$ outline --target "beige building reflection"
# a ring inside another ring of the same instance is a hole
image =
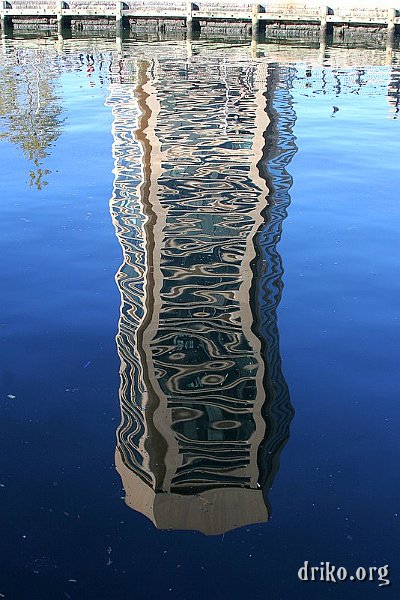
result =
[[[115,75],[108,101],[113,113],[114,190],[109,207],[123,252],[123,264],[115,277],[122,297],[117,343],[121,362],[120,383],[121,423],[117,432],[116,467],[122,479],[127,505],[147,516],[160,529],[195,529],[207,534],[218,534],[246,524],[264,522],[270,517],[266,495],[277,466],[279,452],[286,440],[292,412],[287,391],[280,368],[276,308],[281,271],[271,262],[270,282],[274,290],[256,291],[269,267],[255,284],[253,266],[265,262],[271,254],[270,248],[263,258],[254,241],[262,227],[269,191],[257,165],[265,154],[265,131],[271,127],[268,114],[268,75],[266,63],[210,59],[200,61],[166,58],[121,60],[114,65]],[[254,322],[258,295],[276,294],[273,310],[264,309],[273,322],[266,325],[267,337]]]

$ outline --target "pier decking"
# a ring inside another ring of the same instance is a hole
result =
[[[351,8],[320,6],[297,2],[288,2],[260,4],[235,0],[200,0],[196,3],[183,0],[170,0],[163,3],[159,1],[127,0],[123,2],[112,0],[9,0],[0,2],[1,30],[15,27],[19,29],[36,24],[55,29],[83,29],[89,24],[105,24],[118,30],[131,29],[138,23],[144,24],[156,21],[166,28],[166,23],[174,22],[177,27],[185,28],[189,32],[195,30],[199,31],[203,26],[240,23],[252,34],[264,33],[270,27],[318,27],[324,30],[330,30],[338,26],[387,28],[392,34],[400,24],[400,10],[396,8],[378,7]]]

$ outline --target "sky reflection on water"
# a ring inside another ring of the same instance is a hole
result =
[[[4,538],[0,592],[7,598],[99,598],[152,597],[201,598],[208,586],[210,597],[339,598],[390,596],[397,597],[398,457],[398,262],[397,143],[400,70],[395,50],[388,65],[386,52],[328,50],[322,66],[319,51],[261,46],[253,57],[248,47],[181,43],[128,45],[121,55],[109,43],[66,41],[62,53],[48,42],[7,40],[0,62],[0,103],[3,175],[1,256],[2,276],[2,461],[0,487]],[[390,564],[392,586],[381,591],[376,583],[300,583],[296,573],[305,560],[330,562],[348,567]]]

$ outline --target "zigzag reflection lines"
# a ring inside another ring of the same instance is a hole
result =
[[[118,335],[117,342],[121,348],[120,356],[121,360],[121,372],[120,392],[121,410],[123,418],[117,432],[120,450],[124,456],[126,462],[134,472],[151,486],[153,479],[145,468],[146,456],[139,448],[138,440],[142,439],[146,433],[144,422],[142,416],[143,407],[140,402],[145,390],[140,387],[140,380],[137,375],[140,364],[134,354],[127,350],[132,348],[132,344],[130,340]],[[134,392],[139,401],[138,403],[131,402],[131,397]]]
[[[110,206],[112,219],[123,254],[123,261],[116,275],[116,280],[121,296],[120,316],[116,341],[121,362],[120,379],[121,421],[117,431],[118,446],[126,462],[135,473],[150,485],[155,481],[148,468],[148,456],[140,445],[146,434],[146,426],[144,418],[144,405],[146,397],[141,360],[137,348],[136,331],[144,315],[144,286],[146,267],[146,249],[144,235],[144,224],[146,220],[140,200],[140,190],[143,180],[143,170],[142,149],[136,139],[135,132],[138,128],[139,112],[134,94],[134,86],[111,85],[110,98],[106,101],[112,108],[114,120],[113,127],[114,186]]]
[[[145,441],[162,432],[167,447],[164,464],[170,475],[156,483],[165,490],[209,484],[256,487],[257,469],[255,454],[265,426],[259,415],[264,398],[262,386],[263,366],[258,339],[252,334],[248,292],[252,275],[250,264],[254,254],[253,237],[262,220],[260,214],[266,199],[265,183],[253,171],[266,118],[262,110],[261,121],[255,125],[260,96],[244,84],[243,66],[234,66],[222,82],[217,60],[201,82],[203,88],[199,96],[191,80],[183,77],[179,66],[173,65],[156,80],[137,87],[137,96],[143,113],[139,138],[143,153],[131,146],[133,136],[125,132],[124,113],[120,106],[116,115],[116,190],[113,206],[117,232],[124,252],[124,262],[117,276],[122,298],[118,345],[126,346],[121,351],[121,398],[122,420],[118,433],[118,444],[126,465],[136,473],[142,468],[142,479],[149,479],[156,470],[146,469]],[[131,164],[141,158],[147,183],[137,181],[139,169]],[[144,314],[144,285],[150,286],[149,315]],[[141,344],[147,387],[135,343]],[[141,188],[151,207],[142,207],[140,201]],[[149,237],[149,257],[145,255],[144,234]],[[195,106],[198,111],[194,119],[187,109]],[[146,208],[152,217],[147,223],[143,215]],[[152,266],[146,271],[146,257]]]
[[[265,465],[260,484],[268,486],[278,465],[279,452],[289,436],[289,428],[294,412],[290,402],[288,387],[282,374],[277,316],[277,310],[281,297],[283,286],[283,265],[277,247],[282,234],[282,228],[290,202],[290,189],[292,185],[292,178],[286,169],[297,151],[293,130],[296,122],[296,115],[293,105],[293,99],[290,93],[296,70],[290,67],[286,68],[279,67],[274,73],[286,82],[280,85],[269,100],[269,111],[272,116],[266,139],[272,141],[266,148],[264,167],[267,179],[273,183],[270,193],[270,206],[267,212],[267,221],[258,238],[260,253],[265,259],[256,279],[259,299],[257,326],[263,336],[267,341],[266,351],[268,368],[268,388],[271,400],[265,409],[264,416],[270,425],[269,437],[261,449],[260,456]]]

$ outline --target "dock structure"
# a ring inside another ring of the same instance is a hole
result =
[[[290,29],[305,31],[319,31],[323,34],[330,33],[339,28],[387,29],[389,35],[393,35],[400,24],[400,8],[384,6],[377,0],[378,7],[351,7],[340,4],[332,7],[328,5],[318,6],[311,0],[307,2],[279,2],[275,1],[261,4],[250,1],[230,0],[199,0],[195,2],[184,0],[151,1],[136,0],[7,0],[0,2],[0,15],[2,32],[8,29],[37,29],[48,28],[61,31],[65,29],[77,30],[114,28],[118,31],[146,28],[155,29],[163,32],[173,29],[181,29],[189,35],[193,32],[212,27],[218,31],[239,27],[249,35],[267,34],[271,31]]]

